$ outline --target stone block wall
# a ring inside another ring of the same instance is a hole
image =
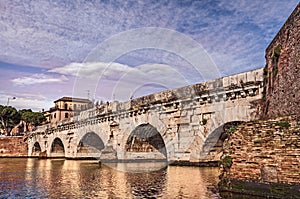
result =
[[[24,137],[18,136],[19,137],[13,136],[15,137],[0,137],[0,157],[27,157],[28,155],[28,142],[24,142]]]
[[[261,193],[257,190],[252,193],[253,187],[259,184],[263,187],[265,185],[270,186],[263,191],[264,193],[270,192],[268,196],[279,196],[277,195],[272,195],[272,187],[277,187],[276,185],[282,189],[289,192],[294,191],[300,195],[300,116],[290,116],[283,118],[278,118],[273,120],[255,121],[244,123],[236,127],[232,127],[228,129],[229,139],[225,140],[223,147],[224,151],[222,163],[221,189],[240,192],[247,192],[251,194],[257,194]],[[298,187],[295,191],[295,187],[285,187],[280,185],[294,185]],[[248,182],[253,182],[252,187]],[[280,192],[281,194],[285,194],[287,192]],[[249,186],[247,191],[247,186]]]
[[[269,118],[294,114],[299,114],[300,110],[300,30],[300,2],[284,25],[275,37],[266,50],[266,65],[264,73],[265,86],[263,115]]]

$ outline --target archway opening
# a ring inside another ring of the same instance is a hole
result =
[[[104,143],[100,137],[95,133],[93,132],[89,132],[82,137],[77,146],[77,158],[92,158],[97,159],[100,157],[101,151],[105,147]]]
[[[39,156],[40,152],[41,152],[41,148],[39,143],[37,142],[36,141],[32,149],[32,156]]]
[[[61,139],[59,138],[55,138],[53,142],[52,141],[51,150],[51,157],[64,157],[65,155],[65,151],[64,146]]]
[[[241,121],[232,121],[224,124],[218,127],[208,135],[202,147],[201,156],[211,161],[216,161],[220,160],[220,158],[223,152],[223,144],[226,138],[228,138],[230,132],[234,130],[238,125],[242,123]]]
[[[165,144],[163,139],[160,134],[156,128],[149,124],[141,124],[134,129],[129,136],[126,143],[125,148],[126,153],[128,159],[167,159],[167,152]]]

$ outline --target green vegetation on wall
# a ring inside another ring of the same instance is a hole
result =
[[[265,100],[266,100],[266,89],[267,91],[266,87],[268,83],[268,69],[267,65],[266,65],[263,70],[263,81],[264,85],[262,93],[262,99]]]
[[[233,162],[231,156],[226,156],[222,159],[221,164],[222,164],[224,168],[230,168],[231,167]]]
[[[275,126],[278,126],[283,129],[287,129],[291,126],[289,122],[285,121],[279,121],[275,123]]]
[[[281,51],[281,49],[280,45],[278,45],[274,48],[273,52],[272,63],[273,65],[272,70],[273,76],[273,80],[274,80],[278,72],[278,63]]]

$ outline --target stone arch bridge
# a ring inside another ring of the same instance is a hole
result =
[[[176,89],[153,94],[124,102],[113,102],[101,105],[83,112],[69,120],[58,123],[40,126],[28,136],[28,156],[38,156],[41,152],[48,157],[83,158],[97,158],[110,161],[153,160],[181,161],[198,162],[219,160],[221,152],[218,148],[224,125],[230,122],[239,121],[247,121],[256,119],[263,88],[263,69],[251,71]]]

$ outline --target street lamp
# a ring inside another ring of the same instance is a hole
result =
[[[7,102],[7,106],[9,106],[9,103],[10,99],[13,100],[17,98],[15,97],[11,97],[13,98],[8,98]]]

